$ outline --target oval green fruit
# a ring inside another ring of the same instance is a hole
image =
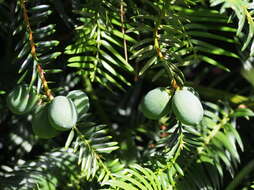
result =
[[[86,93],[80,90],[74,90],[70,92],[69,92],[67,96],[67,98],[71,99],[74,104],[78,115],[78,119],[81,119],[84,114],[86,114],[90,106],[89,101],[89,99]]]
[[[38,103],[39,99],[39,95],[37,93],[35,88],[33,87],[29,89],[29,86],[27,85],[19,85],[10,92],[7,97],[7,105],[10,110],[14,113],[20,115],[28,113],[32,111]]]
[[[146,118],[154,120],[160,119],[163,116],[169,113],[170,109],[169,108],[169,102],[171,98],[171,97],[167,91],[166,92],[166,88],[160,87],[158,87],[148,92],[144,97],[142,103],[141,102],[140,108]]]
[[[48,139],[52,138],[59,134],[59,132],[54,128],[51,125],[48,118],[48,105],[44,105],[38,107],[33,115],[32,123],[32,127],[34,134],[38,136],[39,138]]]
[[[48,116],[51,124],[54,128],[58,130],[63,131],[70,129],[76,124],[77,120],[77,112],[75,106],[72,101],[68,98],[64,96],[56,96],[52,101],[49,106]]]
[[[196,96],[191,92],[185,89],[181,90],[177,90],[174,95],[172,101],[172,108],[175,115],[178,120],[184,124],[189,125],[194,125],[199,124],[203,117],[204,111],[201,103],[197,96]]]

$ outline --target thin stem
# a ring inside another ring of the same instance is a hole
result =
[[[121,24],[121,28],[123,35],[124,50],[125,58],[126,63],[128,63],[128,58],[127,43],[125,38],[125,34],[124,19],[125,12],[124,9],[124,2],[125,1],[121,0],[120,6],[120,10]]]
[[[214,129],[211,131],[210,131],[209,135],[204,138],[204,142],[203,146],[202,146],[197,149],[198,154],[202,154],[205,148],[205,147],[209,145],[211,141],[216,135],[220,130],[229,120],[228,116],[227,116],[223,118],[219,124],[212,128]]]
[[[182,150],[183,150],[184,146],[184,142],[183,137],[184,139],[184,135],[181,131],[181,134],[179,136],[179,144],[173,158],[170,160],[165,168],[161,168],[157,171],[156,172],[158,175],[165,171],[165,170],[169,169],[173,166],[174,162],[175,164],[177,159],[180,155]]]
[[[157,56],[161,59],[159,60],[163,60],[163,65],[165,68],[167,72],[169,77],[171,80],[171,85],[173,89],[175,89],[179,88],[179,84],[178,86],[177,82],[174,77],[171,73],[172,72],[168,71],[168,65],[164,62],[166,58],[165,57],[162,52],[160,47],[159,36],[159,29],[161,22],[161,21],[165,16],[165,6],[164,6],[158,19],[156,23],[156,25],[154,31],[154,49],[156,50]]]
[[[110,122],[110,120],[107,114],[104,110],[102,106],[99,101],[100,101],[98,97],[95,92],[91,82],[90,81],[87,76],[83,72],[82,75],[83,85],[86,90],[87,93],[91,95],[90,96],[94,101],[95,104],[94,104],[96,108],[96,111],[100,114],[98,114],[100,118],[104,123],[109,124]]]
[[[160,15],[157,20],[156,23],[156,25],[154,31],[154,47],[157,53],[157,55],[160,59],[164,60],[165,58],[161,51],[160,47],[159,38],[159,29],[161,22],[162,19],[165,15],[165,7],[161,10]]]
[[[159,36],[158,32],[159,24],[158,24],[155,29],[154,34],[154,47],[157,53],[157,56],[161,59],[165,59],[165,58],[161,51],[159,43]]]
[[[45,78],[44,71],[39,63],[37,63],[37,70],[40,78],[42,82],[43,87],[45,91],[46,96],[50,99],[48,100],[52,100],[54,97],[51,92],[50,88],[48,86],[47,82]]]
[[[25,24],[27,28],[27,31],[29,35],[29,41],[31,49],[31,54],[34,60],[36,61],[37,71],[42,82],[42,84],[46,95],[51,101],[54,98],[52,94],[50,89],[49,89],[47,81],[46,81],[44,73],[45,73],[42,67],[38,62],[38,59],[36,51],[36,47],[33,36],[33,32],[31,28],[31,26],[29,21],[28,12],[25,5],[25,0],[21,0],[21,7],[23,11],[23,15]]]

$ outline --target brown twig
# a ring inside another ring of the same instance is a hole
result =
[[[165,60],[165,57],[161,51],[159,41],[159,32],[158,34],[159,29],[159,25],[158,23],[154,31],[154,47],[156,51],[157,55],[161,60]],[[172,77],[171,84],[172,88],[175,89],[179,88],[179,85],[178,85],[176,80],[173,78]]]
[[[162,59],[166,59],[165,58],[162,52],[161,51],[159,43],[159,38],[158,29],[159,31],[158,27],[158,25],[155,29],[154,34],[154,47],[157,53],[157,55],[160,59],[164,60]]]
[[[31,48],[31,53],[33,58],[37,63],[36,68],[37,66],[37,71],[42,82],[42,84],[46,95],[51,101],[54,98],[52,94],[50,88],[49,90],[48,84],[45,78],[44,71],[42,67],[38,62],[38,59],[36,51],[36,47],[33,36],[33,32],[31,28],[30,22],[29,21],[28,12],[25,5],[25,0],[21,0],[21,7],[23,11],[23,15],[25,24],[27,28],[27,32],[29,33],[29,41]]]

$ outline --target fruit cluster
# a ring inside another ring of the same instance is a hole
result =
[[[19,85],[8,94],[7,99],[7,105],[10,110],[15,114],[21,115],[25,114],[32,113],[33,117],[32,122],[32,128],[34,132],[38,137],[46,139],[52,138],[59,134],[61,131],[65,131],[70,129],[76,125],[77,121],[81,119],[87,112],[89,108],[89,101],[88,96],[84,92],[80,90],[76,90],[69,92],[67,96],[56,96],[51,102],[47,103],[42,103],[39,95],[34,87],[29,88],[28,85]]]
[[[160,87],[152,90],[147,93],[144,97],[140,105],[140,109],[143,113],[148,119],[157,120],[169,113],[172,110],[176,118],[182,123],[186,125],[195,125],[199,124],[203,117],[204,111],[201,103],[198,97],[190,91],[185,87],[179,90],[178,89],[174,92],[166,88]]]

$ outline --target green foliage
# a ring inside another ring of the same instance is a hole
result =
[[[34,108],[38,105],[39,97],[36,92],[36,89],[32,87],[30,89],[28,86],[24,85],[20,86],[18,86],[9,93],[7,97],[7,101],[8,107],[13,113],[21,115],[24,114],[31,112]]]
[[[123,85],[130,85],[130,82],[117,71],[120,70],[124,70],[130,74],[134,74],[133,66],[122,56],[122,52],[126,51],[122,42],[123,38],[130,43],[136,42],[133,38],[119,31],[121,25],[118,12],[114,4],[98,1],[98,6],[96,6],[92,3],[87,3],[80,6],[85,7],[75,12],[83,17],[78,18],[83,25],[76,27],[77,33],[76,39],[74,43],[66,47],[65,53],[71,56],[68,61],[68,66],[77,68],[88,78],[93,82],[93,81],[97,82],[110,89],[109,82],[124,90]]]
[[[89,101],[89,99],[86,93],[80,90],[75,90],[70,92],[69,92],[67,96],[67,98],[68,98],[74,103],[78,116],[78,120],[82,119],[82,115],[83,117],[88,111],[90,106]]]
[[[236,35],[239,36],[243,37],[243,39],[244,42],[241,51],[246,50],[247,47],[251,44],[250,50],[250,55],[253,56],[254,50],[253,42],[254,28],[254,23],[252,15],[253,13],[253,3],[248,1],[241,0],[237,1],[223,0],[210,0],[211,4],[211,6],[215,6],[221,4],[222,4],[222,6],[220,12],[225,12],[227,8],[229,8],[233,10],[236,15],[238,20],[238,24],[237,31]],[[244,28],[245,23],[248,23],[247,38],[244,37],[243,36],[242,32],[245,33]]]
[[[18,38],[17,42],[15,46],[15,50],[17,58],[15,61],[19,63],[20,67],[18,72],[22,74],[18,82],[19,83],[23,81],[25,76],[30,72],[32,73],[31,75],[30,84],[33,84],[37,78],[41,83],[41,81],[37,77],[36,67],[40,64],[47,64],[51,62],[57,58],[60,54],[60,52],[55,51],[55,47],[59,44],[59,41],[49,38],[55,33],[55,24],[44,24],[52,13],[51,6],[47,4],[38,4],[34,2],[29,2],[29,9],[26,8],[24,4],[25,1],[17,1],[15,9],[15,15],[16,19],[14,23],[15,27],[13,32],[13,36]],[[53,72],[53,70],[50,71]]]
[[[17,0],[15,1],[0,1],[0,48],[4,52],[0,56],[1,67],[0,82],[0,135],[0,167],[0,190],[21,189],[104,190],[173,190],[228,189],[253,188],[253,140],[252,127],[253,107],[253,89],[240,76],[238,70],[244,62],[242,74],[251,84],[253,44],[253,3],[248,1],[211,0],[207,2],[196,0],[171,1],[167,0],[120,0],[69,1],[51,0]],[[36,107],[33,113],[27,113],[21,116],[9,112],[20,113],[10,108],[10,101],[6,102],[6,93],[18,85],[24,83],[28,84],[26,90],[31,88],[38,99],[34,100],[22,98],[22,92],[18,93],[18,107],[30,106],[29,111]],[[172,108],[170,99],[178,94],[187,85],[191,97],[185,94]],[[147,98],[152,89],[158,90],[159,85],[164,91]],[[198,103],[198,116],[195,120],[195,108]],[[200,94],[200,98],[192,101],[195,96]],[[249,65],[246,72],[247,61]]]
[[[36,161],[28,162],[19,166],[12,170],[12,169],[6,167],[7,170],[4,176],[0,180],[2,181],[0,185],[1,189],[21,189],[19,190],[28,189],[56,189],[55,185],[61,181],[65,181],[67,179],[75,179],[79,178],[75,171],[74,162],[76,160],[76,156],[72,153],[67,152],[62,150],[55,150],[40,156]],[[75,185],[79,184],[70,184],[69,185],[67,181],[65,189],[70,189],[71,187],[75,188]]]
[[[110,169],[101,159],[101,154],[108,154],[117,149],[118,149],[117,142],[111,141],[112,136],[108,135],[107,129],[105,125],[96,125],[92,122],[80,124],[82,129],[80,130],[75,127],[70,133],[65,145],[65,148],[68,148],[70,145],[75,136],[75,131],[77,135],[76,140],[73,141],[74,142],[73,146],[74,152],[78,152],[78,163],[81,167],[81,171],[87,180],[94,178],[97,173],[99,181],[103,181],[113,176],[112,175]]]

